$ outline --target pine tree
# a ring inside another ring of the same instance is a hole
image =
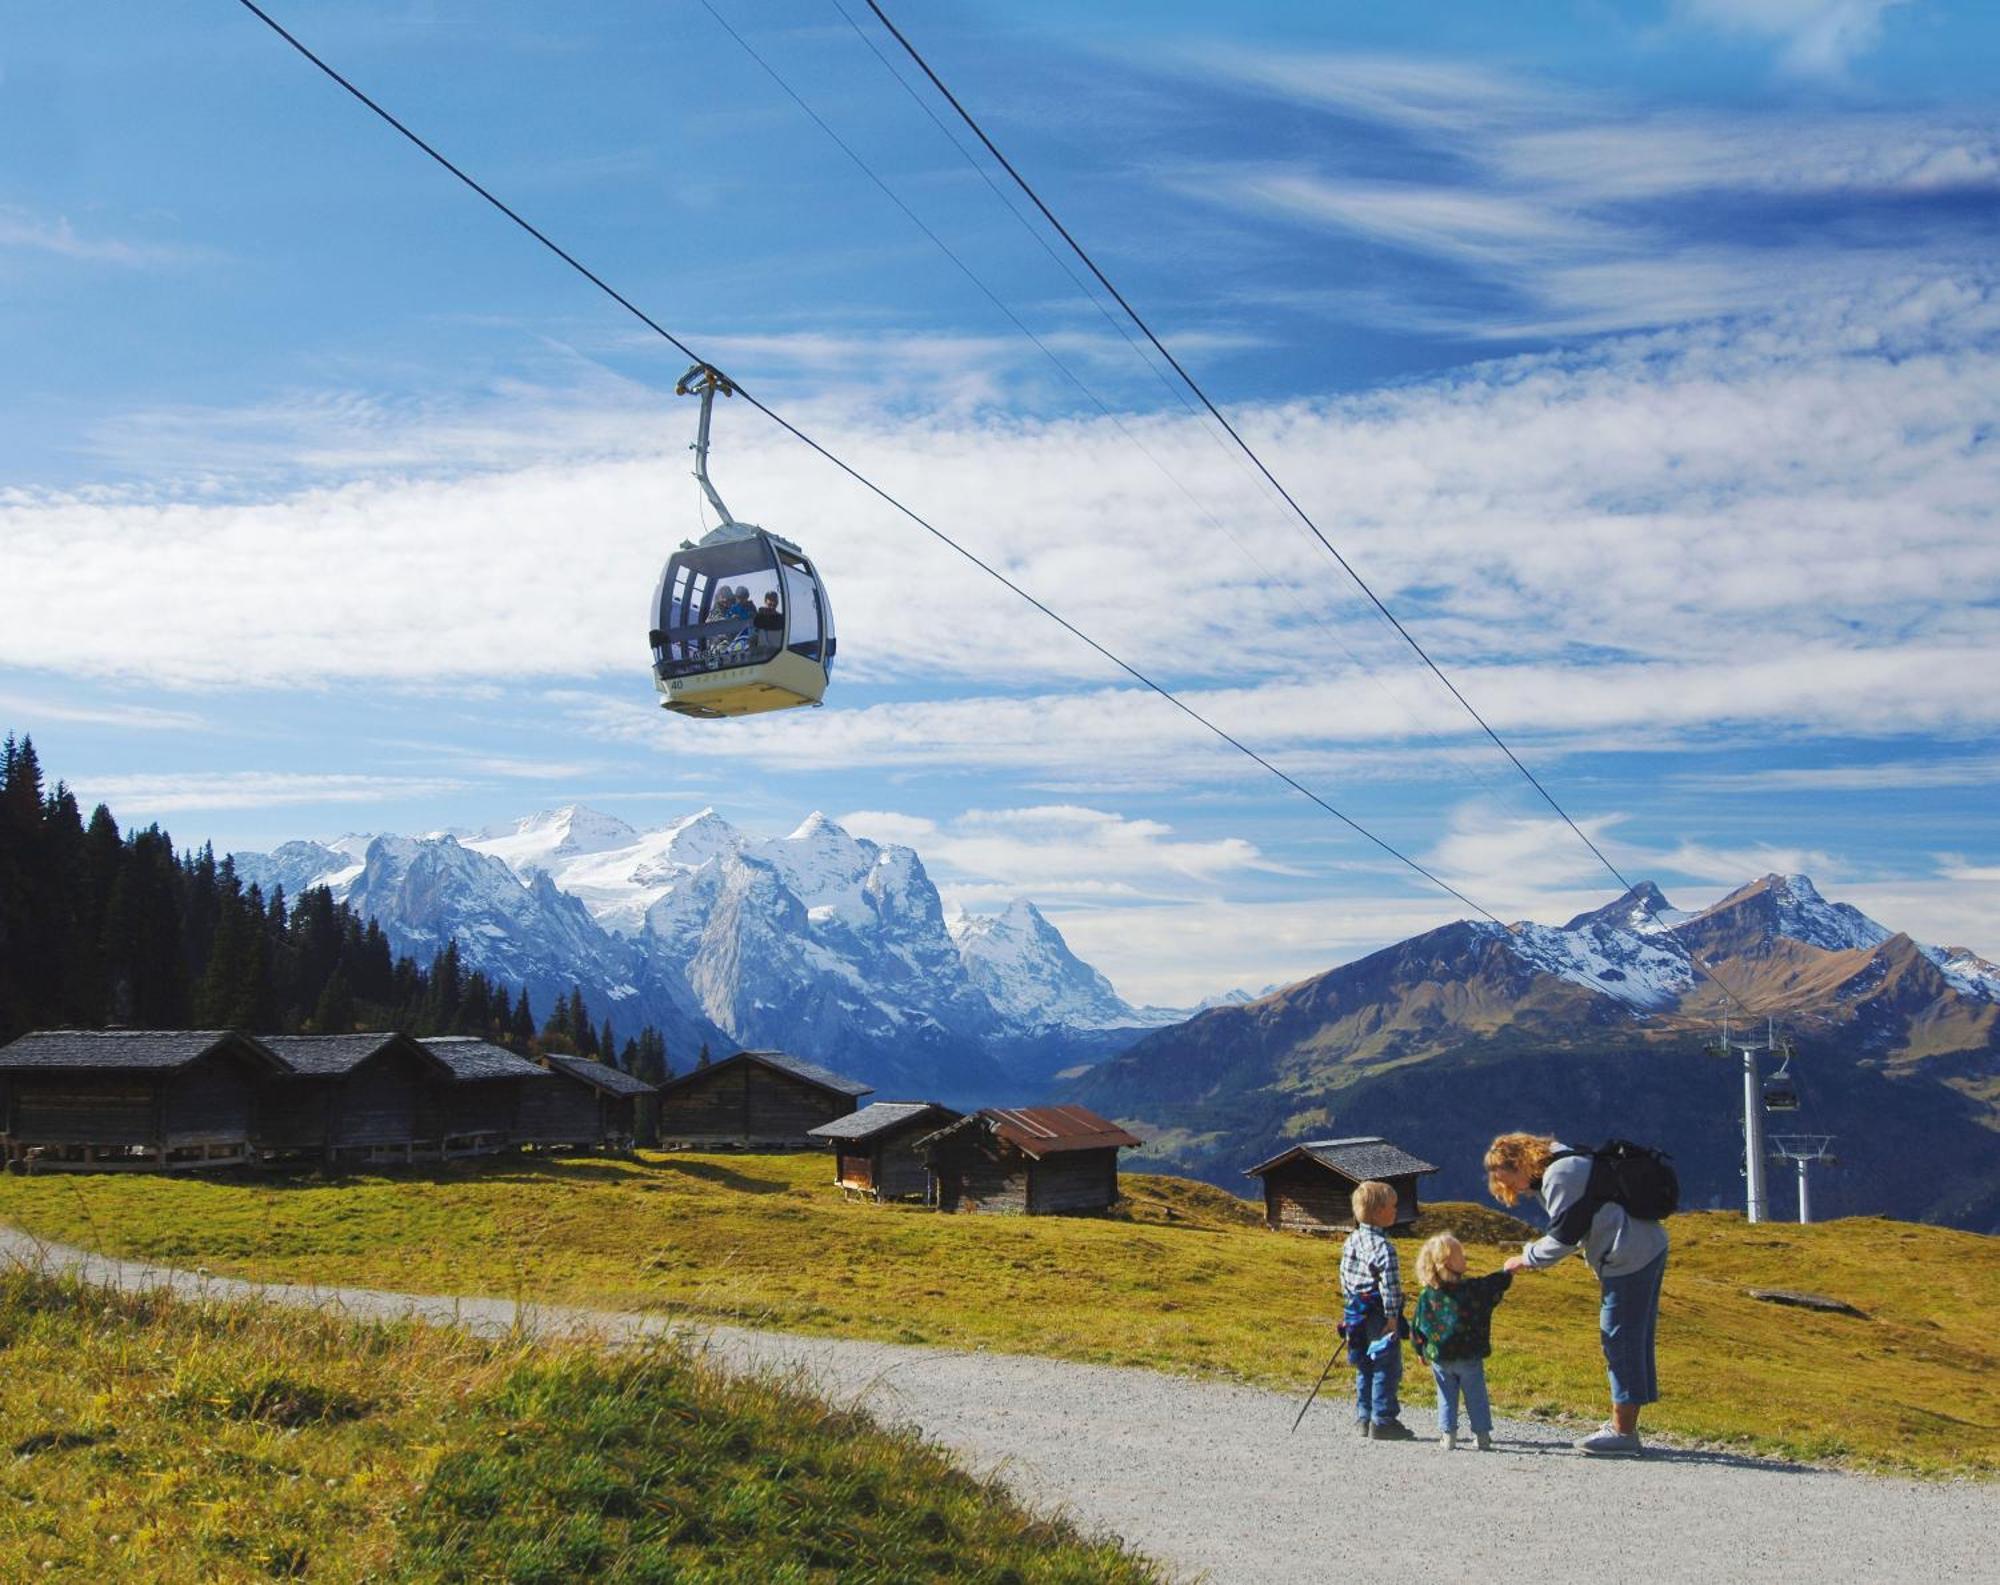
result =
[[[327,980],[314,1008],[311,1021],[314,1032],[328,1034],[347,1033],[353,1031],[356,1021],[352,996],[344,971],[338,965]]]
[[[705,1041],[700,1046],[697,1065],[698,1069],[705,1069],[711,1066],[711,1057],[708,1045]]]

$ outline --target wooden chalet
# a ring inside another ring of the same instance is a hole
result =
[[[952,1124],[917,1144],[931,1177],[931,1200],[939,1209],[1031,1214],[1089,1212],[1109,1208],[1118,1198],[1118,1150],[1142,1143],[1137,1137],[1081,1107],[1066,1105],[1022,1108],[988,1108]]]
[[[878,1102],[809,1130],[810,1136],[831,1146],[835,1154],[835,1183],[850,1194],[863,1194],[879,1201],[902,1198],[929,1198],[930,1172],[917,1148],[918,1142],[960,1120],[963,1114],[934,1102]]]
[[[549,1053],[542,1061],[553,1082],[543,1085],[522,1085],[514,1135],[517,1143],[532,1148],[613,1149],[630,1150],[636,1141],[639,1101],[656,1093],[654,1086],[609,1064],[579,1057]]]
[[[425,1089],[414,1148],[418,1156],[442,1159],[499,1152],[516,1144],[518,1123],[525,1106],[531,1113],[540,1102],[533,1086],[552,1086],[558,1082],[546,1069],[506,1049],[473,1036],[426,1037],[419,1043],[440,1062],[446,1073]]]
[[[725,1148],[771,1150],[808,1150],[822,1144],[810,1131],[856,1110],[859,1097],[873,1092],[872,1087],[784,1053],[772,1051],[741,1051],[672,1079],[659,1089],[660,1141],[665,1148]]]
[[[0,1142],[8,1165],[18,1170],[190,1170],[253,1162],[253,1131],[260,1089],[286,1070],[277,1055],[252,1037],[228,1031],[56,1031],[30,1032],[0,1050]]]
[[[1388,1183],[1397,1193],[1396,1227],[1408,1228],[1419,1216],[1418,1180],[1440,1170],[1376,1135],[1300,1143],[1246,1170],[1246,1176],[1262,1178],[1267,1225],[1273,1229],[1315,1233],[1346,1232],[1355,1226],[1351,1205],[1352,1192],[1362,1181],[1377,1180]]]
[[[266,1083],[260,1095],[255,1133],[256,1146],[265,1161],[412,1160],[427,1116],[427,1093],[450,1080],[449,1068],[419,1041],[397,1033],[265,1037],[262,1043],[279,1056],[287,1073]]]

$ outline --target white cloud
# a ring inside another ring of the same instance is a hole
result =
[[[0,249],[47,254],[74,263],[100,263],[132,268],[185,263],[209,257],[208,250],[82,234],[67,217],[44,218],[16,206],[0,205]]]
[[[80,778],[76,786],[80,802],[106,802],[126,821],[178,810],[218,811],[273,808],[282,806],[363,804],[439,797],[463,791],[467,783],[452,778],[244,771],[240,772],[131,774]]]
[[[53,721],[113,727],[125,730],[181,732],[199,730],[208,724],[201,715],[185,710],[112,703],[77,704],[35,695],[0,692],[0,720],[9,723],[13,729],[32,735],[41,722]]]
[[[1885,14],[1911,0],[1676,0],[1675,10],[1683,17],[1733,34],[1771,41],[1780,47],[1780,62],[1787,71],[1800,76],[1835,78],[1842,76],[1855,58],[1872,50],[1880,38]]]

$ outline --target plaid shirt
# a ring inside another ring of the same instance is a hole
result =
[[[1393,1317],[1401,1311],[1404,1301],[1400,1281],[1399,1255],[1387,1237],[1376,1227],[1361,1225],[1349,1236],[1343,1247],[1340,1264],[1340,1281],[1343,1294],[1351,1298],[1372,1290],[1378,1295],[1386,1315]]]

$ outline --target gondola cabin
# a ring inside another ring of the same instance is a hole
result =
[[[797,545],[748,524],[730,523],[670,557],[656,592],[652,642],[656,685],[665,709],[702,718],[732,717],[819,703],[825,693],[836,644],[830,606],[813,565]]]
[[[665,567],[655,593],[651,637],[655,681],[664,708],[699,718],[726,718],[821,703],[836,648],[832,613],[817,572],[798,544],[734,518],[708,476],[707,463],[714,398],[736,394],[734,385],[714,367],[696,363],[676,384],[676,394],[700,396],[694,475],[720,523],[697,543],[684,542]]]

